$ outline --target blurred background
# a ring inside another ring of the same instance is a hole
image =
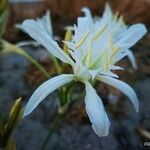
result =
[[[15,28],[15,24],[21,23],[26,19],[31,18],[35,18],[43,16],[47,9],[51,11],[52,24],[55,36],[56,34],[59,40],[64,37],[64,27],[68,25],[72,25],[76,23],[76,17],[82,15],[81,10],[82,7],[86,6],[90,8],[93,15],[101,16],[104,9],[105,4],[109,3],[113,11],[121,14],[127,24],[142,23],[146,25],[148,32],[146,36],[132,48],[134,54],[137,60],[138,68],[137,70],[133,69],[127,59],[124,59],[121,63],[122,66],[126,66],[126,70],[117,72],[119,73],[121,79],[133,87],[139,97],[140,107],[140,113],[135,113],[134,109],[127,98],[122,94],[113,88],[100,84],[97,86],[98,92],[101,96],[111,121],[111,128],[109,136],[102,138],[97,137],[93,132],[90,126],[90,123],[85,112],[83,100],[75,105],[67,115],[57,130],[52,136],[47,147],[48,150],[77,150],[124,150],[128,149],[141,150],[149,147],[144,147],[144,142],[150,142],[150,63],[150,34],[149,30],[150,24],[150,0],[10,0],[8,10],[9,10],[9,14],[6,31],[2,38],[10,42],[15,43],[20,41],[31,40],[30,37],[21,31]],[[6,54],[4,55],[0,55],[0,111],[5,118],[7,116],[13,101],[20,96],[25,104],[28,99],[36,88],[47,79],[36,69],[37,68],[24,58],[15,54]],[[57,96],[55,92],[47,97],[37,109],[29,116],[22,121],[14,131],[13,136],[18,150],[35,150],[39,149],[41,143],[47,133],[49,124],[54,117],[57,109]],[[48,52],[41,47],[36,48],[33,46],[27,46],[23,48],[42,65],[43,65],[50,74],[54,74],[55,70],[48,56]]]

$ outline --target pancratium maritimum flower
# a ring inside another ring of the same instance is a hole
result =
[[[137,112],[138,110],[138,100],[136,95],[133,89],[128,85],[122,81],[118,80],[118,76],[111,71],[121,69],[121,67],[115,65],[119,60],[128,55],[131,60],[134,65],[134,63],[131,57],[131,52],[129,52],[129,48],[132,46],[146,34],[146,27],[142,24],[136,24],[128,27],[123,24],[120,19],[115,18],[107,4],[102,18],[98,18],[92,19],[91,15],[89,10],[84,8],[85,16],[83,17],[79,17],[77,21],[77,26],[74,26],[74,36],[72,41],[68,42],[64,41],[70,50],[70,55],[67,55],[58,45],[51,37],[51,36],[45,27],[41,25],[41,22],[33,20],[26,20],[20,27],[34,39],[44,46],[52,55],[56,57],[63,62],[71,65],[73,69],[73,74],[63,74],[50,79],[41,85],[33,94],[29,100],[25,108],[24,115],[25,116],[31,113],[40,102],[49,94],[61,86],[65,85],[73,80],[77,80],[85,84],[85,89],[86,93],[85,100],[85,105],[86,111],[92,123],[92,127],[95,132],[98,136],[106,136],[109,132],[110,122],[104,108],[101,98],[97,94],[91,83],[94,81],[101,81],[118,89],[126,95],[130,99],[134,106]]]
[[[39,26],[41,26],[41,28],[44,28],[52,38],[53,34],[51,19],[50,12],[51,11],[47,11],[45,15],[41,17],[36,19],[37,23],[38,21]],[[17,42],[17,46],[22,46],[33,45],[38,46],[36,45],[41,44],[34,41],[22,41],[18,43]],[[17,24],[16,27],[19,28],[20,28],[20,24]]]

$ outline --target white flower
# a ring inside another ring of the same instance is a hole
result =
[[[70,50],[70,55],[67,55],[50,36],[48,29],[43,26],[41,22],[32,20],[27,20],[22,24],[21,28],[27,33],[34,39],[44,46],[49,52],[63,62],[71,65],[73,69],[74,74],[63,74],[50,79],[41,85],[33,94],[29,100],[25,108],[24,115],[25,116],[31,113],[38,104],[49,94],[61,86],[65,85],[73,80],[77,80],[85,84],[85,88],[86,92],[85,101],[86,110],[91,122],[92,122],[92,127],[95,133],[99,136],[106,136],[109,132],[110,122],[104,108],[101,98],[97,94],[91,83],[91,82],[96,81],[101,81],[120,90],[122,92],[130,99],[134,106],[137,112],[138,110],[138,100],[136,95],[134,91],[130,86],[123,82],[118,80],[118,76],[111,71],[123,68],[114,65],[124,57],[127,56],[133,61],[133,56],[129,49],[133,45],[146,34],[146,29],[144,25],[140,24],[136,24],[128,27],[121,23],[121,20],[115,19],[108,5],[107,4],[102,18],[98,18],[92,19],[89,9],[82,9],[85,13],[85,17],[79,17],[77,23],[74,27],[74,36],[72,41],[68,42],[64,41]]]
[[[53,32],[51,20],[50,11],[47,11],[45,15],[43,17],[39,18],[36,19],[37,23],[38,21],[39,27],[40,25],[42,29],[43,28],[46,32],[47,31],[48,34],[50,34],[48,35],[52,37],[53,36]],[[38,46],[38,43],[34,41],[22,41],[16,44],[19,46],[23,46],[32,45]],[[20,24],[17,24],[16,27],[19,28],[23,29]]]
[[[137,24],[136,27],[134,26],[131,27],[131,30],[135,30],[133,29],[137,30],[137,32],[135,31],[134,33],[132,31],[130,35],[128,35],[127,39],[129,39],[129,36],[132,38],[134,37],[132,36],[137,36],[137,38],[130,42],[130,45],[123,47],[123,43],[125,44],[125,38],[123,39],[122,40],[124,40],[124,42],[120,39],[124,36],[125,36],[130,33],[128,29],[128,28],[127,24],[126,26],[121,16],[118,20],[117,15],[118,14],[114,15],[112,12],[109,6],[107,4],[105,10],[103,17],[103,24],[105,28],[110,28],[111,30],[111,34],[113,35],[113,38],[115,41],[117,45],[118,43],[117,47],[121,48],[125,48],[125,53],[127,53],[127,55],[132,64],[135,69],[137,68],[136,61],[133,54],[128,47],[130,47],[132,46],[143,36],[144,32],[141,32],[140,34],[140,30],[138,30],[138,26],[141,30],[141,28],[140,24]],[[92,18],[92,17],[91,13],[89,9],[85,7],[86,8],[82,8],[83,13],[84,11],[85,16],[89,18],[90,27],[95,26],[100,23],[100,18],[94,17],[96,18]],[[109,20],[109,22],[111,23],[107,24]],[[114,29],[111,29],[112,27]],[[133,34],[135,35],[131,35]],[[108,30],[109,32],[109,29]]]

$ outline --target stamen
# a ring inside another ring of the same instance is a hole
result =
[[[105,61],[104,66],[104,70],[107,71],[108,67],[108,60],[109,62],[108,58],[108,54],[107,50],[108,52],[107,48],[104,54],[104,59],[105,59],[104,63]]]
[[[101,29],[100,30],[93,38],[90,44],[87,54],[86,64],[89,68],[91,62],[92,52],[92,48],[91,47],[94,41],[104,32],[106,27],[107,27],[108,24],[107,24]]]
[[[94,37],[93,36],[92,43],[105,31],[105,30],[108,25],[108,23],[101,29],[100,30]]]
[[[83,43],[86,39],[89,34],[89,32],[86,32],[85,34],[80,40],[75,47],[75,48],[79,48]]]

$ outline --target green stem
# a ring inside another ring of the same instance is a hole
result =
[[[53,56],[51,56],[51,58],[53,62],[55,67],[58,74],[61,74],[62,72],[61,66],[60,65],[57,59],[58,58],[56,58]],[[63,97],[62,98],[63,93],[63,89],[61,88],[60,87],[57,91],[58,96],[60,101],[62,101]]]
[[[44,69],[42,65],[41,65],[34,59],[29,55],[26,53],[23,55],[25,57],[39,69],[45,76],[45,77],[50,78],[50,76],[48,72]]]
[[[47,134],[41,146],[40,150],[45,150],[49,140],[50,139],[52,134],[56,129],[58,127],[59,123],[63,117],[63,115],[59,113],[56,114],[58,115],[54,118],[53,122],[49,127],[48,133]]]
[[[45,150],[48,143],[50,139],[53,132],[58,128],[60,123],[67,113],[67,111],[68,113],[74,103],[76,102],[78,102],[74,100],[72,101],[66,101],[69,103],[65,104],[68,106],[66,108],[64,104],[64,108],[60,109],[64,111],[58,111],[57,115],[54,119],[52,124],[49,126],[49,130],[44,140],[44,142],[43,142],[41,147],[40,150]],[[86,92],[82,92],[78,98],[78,100],[79,102],[80,101],[85,93]],[[71,92],[73,87],[74,84],[75,86],[75,83],[72,83],[70,86],[70,91],[69,89],[67,90]],[[70,95],[68,95],[67,98],[70,98]],[[60,112],[62,113],[59,113]]]
[[[33,58],[25,51],[21,48],[15,45],[2,40],[2,43],[5,50],[3,51],[8,52],[12,52],[24,57],[36,66],[38,70],[39,69],[45,76],[46,77],[49,79],[51,77],[47,71],[46,71],[42,65],[41,65]],[[62,71],[60,66],[56,58],[52,56],[53,57],[51,57],[54,64],[59,75],[61,72]],[[61,101],[62,98],[63,92],[61,88],[58,90],[58,96]]]
[[[59,127],[59,125],[64,117],[65,117],[66,113],[69,112],[70,108],[74,103],[75,102],[77,101],[71,101],[73,102],[69,103],[67,108],[65,112],[61,113],[57,113],[57,115],[54,119],[53,122],[49,127],[48,133],[47,134],[41,146],[40,150],[45,150],[48,143],[51,137],[53,132]],[[78,99],[80,101],[83,96],[83,95],[86,93],[82,92]]]
[[[51,58],[55,66],[58,73],[59,74],[61,74],[62,70],[58,62],[57,58],[56,58],[53,56],[51,56]]]
[[[21,48],[13,44],[9,43],[5,41],[2,41],[4,49],[6,49],[4,51],[8,52],[12,52],[20,55],[26,58],[27,59],[37,67],[47,78],[51,78],[50,77],[49,73],[45,70],[43,66],[41,65],[33,58],[25,51]]]
[[[74,84],[75,83],[71,83],[69,87],[68,85],[68,88],[65,90],[64,95],[60,95],[62,94],[61,92],[63,91],[60,91],[59,96],[61,98],[60,100],[60,104],[57,115],[54,119],[52,123],[49,127],[48,133],[47,134],[44,140],[40,149],[41,150],[45,150],[48,143],[50,139],[52,134],[56,129],[59,125],[64,116],[65,116],[66,112],[68,112],[69,108],[68,110],[70,103],[69,99],[68,101],[69,96],[68,96],[67,92],[69,92],[69,90]],[[61,105],[62,100],[63,102],[65,98],[66,103],[62,104]]]
[[[65,102],[70,103],[70,94],[72,90],[73,90],[75,85],[76,85],[76,82],[74,81],[70,83],[67,87],[65,91],[65,94],[64,97],[65,95],[64,99],[65,97]]]

